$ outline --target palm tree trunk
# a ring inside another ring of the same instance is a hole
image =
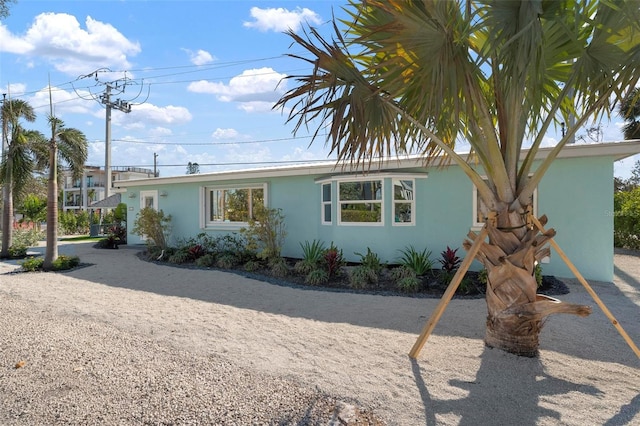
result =
[[[488,273],[486,300],[488,311],[485,344],[490,347],[497,348],[521,356],[533,357],[538,355],[539,337],[546,317],[555,313],[566,313],[584,316],[591,314],[591,308],[583,305],[568,304],[546,296],[536,294],[537,286],[534,272],[535,264],[550,253],[546,242],[556,234],[552,228],[542,235],[537,228],[527,224],[526,215],[505,212],[495,224],[487,220],[489,241],[483,244],[476,257],[485,267]],[[471,242],[467,240],[464,247],[469,249]],[[540,220],[544,225],[547,219],[543,216]],[[470,239],[474,239],[475,234],[469,234]]]
[[[57,179],[57,146],[54,140],[52,141],[50,149],[49,174],[48,181],[47,224],[46,247],[45,258],[43,264],[43,270],[53,270],[53,263],[58,257],[57,235],[58,215]]]
[[[9,249],[12,245],[13,223],[13,197],[12,184],[10,178],[7,176],[7,180],[3,186],[2,190],[3,196],[2,228],[2,247],[0,253],[0,258],[9,258]]]

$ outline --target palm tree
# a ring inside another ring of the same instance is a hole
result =
[[[13,206],[14,192],[20,191],[34,169],[34,162],[31,153],[31,146],[30,142],[34,137],[38,138],[38,132],[27,132],[20,124],[21,119],[31,122],[35,121],[36,116],[33,109],[25,100],[12,99],[4,102],[0,111],[2,124],[3,145],[2,162],[0,168],[0,180],[2,181],[3,203],[2,226],[2,248],[0,252],[0,257],[4,258],[9,256],[9,249],[12,243],[14,206]]]
[[[623,128],[623,135],[625,140],[636,139],[640,139],[640,88],[634,88],[628,93],[619,105],[619,112],[626,122]]]
[[[57,235],[58,213],[58,157],[67,164],[72,172],[72,176],[76,179],[82,176],[88,153],[88,145],[86,137],[81,131],[73,128],[66,128],[63,121],[50,114],[48,121],[51,131],[51,138],[48,145],[49,152],[48,163],[49,175],[48,182],[47,225],[46,237],[47,241],[43,269],[48,270],[53,269],[53,263],[58,257]]]
[[[300,35],[289,30],[295,46],[307,52],[290,56],[308,62],[313,68],[311,74],[288,76],[297,83],[275,105],[280,108],[290,108],[288,119],[296,124],[294,133],[302,126],[317,127],[314,138],[328,129],[327,143],[340,162],[367,168],[375,160],[395,154],[420,154],[426,164],[455,162],[474,183],[485,207],[485,226],[488,236],[476,257],[488,270],[486,344],[518,355],[536,356],[542,321],[554,312],[588,315],[589,307],[561,303],[536,295],[535,264],[550,252],[545,243],[556,234],[552,229],[543,234],[528,221],[534,190],[563,147],[588,119],[608,115],[626,87],[633,87],[640,76],[639,13],[637,2],[584,0],[524,1],[350,0],[345,10],[350,18],[343,33],[334,17],[334,37],[330,42],[312,27]],[[538,163],[539,149],[548,130],[562,122],[572,123],[560,141]],[[455,152],[457,142],[468,141],[472,151],[467,158]],[[521,151],[529,143],[528,153]]]

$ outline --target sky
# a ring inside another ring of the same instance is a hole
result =
[[[154,168],[154,159],[160,176],[185,175],[188,162],[199,164],[200,172],[254,168],[288,163],[326,160],[330,158],[321,136],[311,144],[312,130],[301,129],[294,135],[294,124],[287,122],[287,111],[272,109],[273,105],[294,84],[283,77],[309,73],[312,69],[304,62],[286,55],[303,53],[285,32],[290,29],[298,33],[309,24],[328,36],[331,32],[331,18],[344,16],[345,0],[287,0],[273,1],[251,0],[211,0],[189,1],[165,0],[81,0],[71,1],[20,0],[9,4],[11,14],[0,23],[0,91],[9,98],[22,98],[34,106],[38,119],[27,127],[47,133],[46,118],[50,111],[50,83],[54,114],[68,126],[82,130],[89,142],[88,165],[105,167],[106,110],[101,100],[110,86],[112,103],[124,102],[132,107],[130,113],[111,108],[111,166]],[[622,141],[621,127],[623,120],[614,114],[612,121],[602,123],[601,141]],[[616,163],[615,176],[627,177],[639,156]],[[578,143],[594,143],[586,132],[579,132]],[[552,146],[560,137],[551,133],[544,143]]]

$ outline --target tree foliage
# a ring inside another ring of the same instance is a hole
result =
[[[132,233],[147,239],[147,243],[155,246],[162,250],[168,248],[168,237],[171,231],[171,215],[166,216],[162,210],[156,210],[150,207],[145,207],[139,211],[133,224]]]

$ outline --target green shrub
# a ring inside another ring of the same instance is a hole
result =
[[[614,246],[629,249],[640,249],[640,187],[635,188],[627,191],[619,191],[614,194],[614,210],[613,214],[614,222]]]
[[[417,277],[415,272],[412,268],[403,265],[398,267],[391,269],[390,276],[392,281],[396,283],[396,284],[403,279],[409,277]]]
[[[254,260],[248,260],[244,265],[244,270],[248,272],[254,272],[260,269],[261,269],[262,265],[260,261]]]
[[[167,262],[174,264],[181,264],[188,263],[192,261],[192,258],[187,250],[178,250],[178,251],[168,257]]]
[[[240,232],[246,237],[248,249],[257,253],[258,258],[266,260],[279,257],[286,234],[284,218],[281,209],[271,209],[267,208],[262,205],[256,205],[253,211],[255,217],[248,220],[249,228],[241,228]]]
[[[59,255],[57,259],[53,261],[53,270],[57,271],[64,270],[68,270],[73,268],[79,265],[80,261],[79,262],[79,257],[75,256]]]
[[[30,257],[19,263],[23,270],[28,272],[32,272],[42,270],[43,262],[44,264],[44,259],[40,257],[36,258],[37,257]]]
[[[432,253],[425,248],[422,252],[418,251],[411,245],[400,250],[401,256],[398,261],[400,265],[407,267],[414,271],[417,276],[422,276],[429,272],[433,269],[433,262],[430,258]]]
[[[363,255],[364,254],[358,253],[353,253],[360,257],[360,261],[361,265],[373,271],[376,275],[380,273],[384,267],[384,266],[380,260],[379,256],[375,253],[371,251],[372,250],[367,246],[367,253]]]
[[[43,232],[35,229],[16,229],[13,233],[13,245],[19,246],[32,247],[37,245],[39,241],[44,240],[45,236]]]
[[[269,266],[270,272],[273,276],[278,277],[286,277],[289,273],[289,269],[286,262],[284,258],[280,257],[272,258],[269,262]]]
[[[229,253],[224,253],[218,257],[216,264],[218,268],[227,269],[232,269],[240,263],[239,259],[236,255]]]
[[[195,264],[200,267],[212,267],[215,263],[215,256],[212,254],[208,253],[200,257],[195,260]]]
[[[9,248],[8,253],[10,258],[22,258],[26,257],[27,251],[27,247],[23,245],[18,245],[14,244],[10,247]]]
[[[134,234],[147,238],[148,243],[155,245],[162,249],[166,249],[168,236],[171,228],[170,224],[172,219],[171,215],[165,216],[163,210],[156,210],[150,207],[146,207],[140,210],[134,222],[134,226],[131,232]]]
[[[329,276],[326,270],[322,269],[315,269],[308,273],[305,279],[305,283],[312,285],[320,285],[325,283],[329,281]]]
[[[349,270],[349,286],[354,289],[362,289],[367,287],[371,284],[376,284],[379,278],[378,274],[375,270],[370,267],[363,265],[359,265]]]
[[[316,269],[318,269],[319,265],[315,263],[310,262],[304,259],[297,261],[294,265],[294,272],[301,275],[306,275],[310,272]]]
[[[324,253],[326,249],[323,241],[313,239],[313,242],[306,241],[300,244],[303,251],[303,260],[307,261],[309,264],[313,264],[318,265],[323,259]]]
[[[80,261],[78,257],[74,256],[60,255],[57,259],[53,261],[53,271],[59,271],[68,270],[73,268],[79,265]],[[41,271],[43,268],[44,259],[40,257],[38,258],[30,257],[23,261],[19,263],[24,271],[31,272],[37,271]]]
[[[414,276],[415,277],[405,277],[399,280],[396,284],[397,288],[401,291],[406,293],[410,293],[418,291],[420,287],[420,282],[418,278]]]

